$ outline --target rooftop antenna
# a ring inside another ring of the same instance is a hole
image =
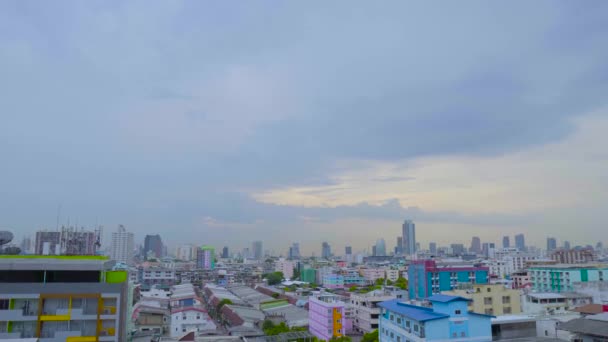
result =
[[[61,211],[61,204],[59,204],[58,207],[57,211],[56,224],[56,229],[58,232],[59,228],[59,224]]]

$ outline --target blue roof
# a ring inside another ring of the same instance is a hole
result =
[[[389,311],[397,313],[414,320],[422,322],[437,319],[449,318],[449,315],[435,312],[430,308],[412,305],[400,302],[397,298],[393,300],[391,300],[378,303],[378,306],[383,308]]]
[[[427,299],[432,302],[438,302],[445,303],[455,301],[471,301],[473,300],[464,297],[458,296],[453,296],[440,294],[436,294],[434,295],[427,298]]]

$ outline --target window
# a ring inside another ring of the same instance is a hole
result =
[[[508,296],[503,296],[502,299],[502,303],[505,304],[510,304],[510,297]]]
[[[487,292],[491,292],[491,288],[489,286],[487,289]]]
[[[484,304],[487,305],[492,305],[492,297],[484,297]]]
[[[9,299],[0,299],[0,310],[8,310],[9,308]]]
[[[393,321],[394,319],[394,315],[390,315],[390,320]]]
[[[465,337],[466,336],[465,332],[461,332],[461,337]]]
[[[511,314],[512,312],[511,307],[504,307],[503,309],[503,313],[506,314]]]
[[[493,315],[493,309],[489,308],[491,309],[485,309],[485,314],[488,315]]]
[[[452,334],[452,338],[457,338],[457,333],[455,332],[453,333]]]
[[[391,339],[392,338],[394,338],[394,334],[392,331],[390,334]]]
[[[400,324],[401,324],[401,320],[402,321],[400,317],[397,318],[397,323]]]
[[[461,313],[461,310],[455,310],[455,314],[458,315],[462,314]]]
[[[401,336],[397,336],[397,342],[401,342]]]
[[[417,332],[419,331],[419,327],[418,324],[414,324],[414,331]]]

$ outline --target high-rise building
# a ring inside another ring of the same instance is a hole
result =
[[[345,254],[348,255],[352,255],[352,247],[350,246],[346,246],[345,249]]]
[[[113,263],[103,256],[64,256],[60,259],[53,256],[38,255],[28,256],[11,255],[0,259],[0,313],[2,337],[10,340],[77,341],[127,341],[127,326],[130,316],[132,297],[128,282],[128,275],[126,271],[113,269]]]
[[[526,249],[524,234],[519,234],[515,235],[515,246],[517,249],[521,251],[525,251]]]
[[[112,232],[112,240],[110,248],[110,258],[115,261],[127,264],[131,264],[133,262],[134,244],[134,237],[133,233],[127,231],[123,225],[119,225],[117,232]]]
[[[323,242],[322,245],[322,250],[321,257],[325,259],[327,259],[331,258],[331,248],[328,242]]]
[[[465,248],[463,244],[451,244],[450,247],[452,250],[452,255],[457,256],[461,256],[464,254],[465,250]]]
[[[437,252],[437,244],[434,242],[430,242],[429,245],[429,250],[432,255],[435,255]]]
[[[386,244],[384,239],[381,238],[376,241],[376,256],[385,256],[387,255],[386,250]]]
[[[257,260],[261,260],[262,259],[264,255],[263,250],[263,245],[262,241],[255,241],[252,243],[252,247],[253,259]]]
[[[194,256],[196,248],[194,245],[190,244],[182,244],[184,245],[180,245],[177,249],[176,254],[177,259],[187,261],[192,261],[194,258]]]
[[[322,293],[310,297],[308,302],[309,308],[308,313],[309,327],[309,331],[319,339],[328,341],[334,338],[345,336],[346,332],[346,303],[341,301],[341,297],[332,294]]]
[[[24,237],[21,243],[21,249],[22,253],[26,254],[30,254],[32,249],[32,242],[30,237],[28,236],[29,237]]]
[[[229,258],[229,250],[227,246],[224,246],[222,250],[222,258],[225,259]]]
[[[196,262],[197,260],[197,268],[202,269],[211,270],[215,268],[215,250],[213,246],[204,245],[197,249]]]
[[[73,227],[61,227],[61,255],[97,255],[97,249],[101,244],[100,237],[100,231],[95,230],[95,231],[80,229]]]
[[[569,241],[564,241],[564,249],[568,250],[571,249],[571,245]]]
[[[37,231],[36,234],[35,243],[34,254],[39,255],[61,255],[61,233],[58,231]]]
[[[378,256],[377,251],[377,247],[378,246],[374,245],[372,247],[372,256]]]
[[[508,236],[504,236],[502,242],[502,244],[503,248],[510,248],[510,237]]]
[[[557,249],[557,243],[556,239],[552,237],[548,237],[547,240],[547,251],[552,251],[556,249]]]
[[[411,255],[416,253],[416,246],[415,225],[412,220],[405,220],[402,226],[403,248],[403,253],[406,255]]]
[[[488,283],[489,271],[489,267],[480,267],[473,265],[468,266],[458,265],[457,266],[446,264],[438,265],[435,260],[415,260],[409,265],[408,272],[408,279],[410,299],[426,298],[434,294],[455,289],[462,283],[480,284],[484,284]]]
[[[479,254],[481,251],[481,241],[479,237],[475,236],[472,239],[471,244],[470,251],[474,253]]]
[[[289,259],[293,259],[292,260],[301,258],[300,257],[300,252],[299,243],[292,243],[292,246],[289,247]]]
[[[403,254],[403,238],[402,236],[398,236],[397,239],[397,241],[395,249],[395,254]]]
[[[159,258],[163,257],[163,244],[160,235],[146,235],[144,241],[144,259],[146,260],[149,258]]]

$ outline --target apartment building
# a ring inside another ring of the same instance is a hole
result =
[[[568,292],[570,293],[563,293],[543,292],[541,293],[528,293],[522,297],[522,311],[527,314],[542,315],[547,315],[564,314],[568,313],[573,309],[584,305],[591,304],[593,299],[590,295]]]
[[[408,269],[409,291],[410,299],[425,298],[443,291],[449,291],[455,289],[462,284],[488,284],[489,268],[474,265],[460,264],[439,264],[434,260],[415,260],[410,264]]]
[[[354,316],[353,327],[354,331],[361,333],[367,333],[379,328],[379,317],[382,309],[378,305],[378,303],[396,298],[396,296],[392,294],[388,294],[382,290],[376,290],[363,294],[352,293],[350,299],[350,304],[354,311]]]
[[[397,299],[383,302],[377,304],[383,309],[380,320],[379,337],[380,342],[434,341],[443,341],[452,340],[462,342],[488,342],[492,341],[492,335],[491,320],[492,316],[468,312],[467,305],[470,299],[456,296],[439,295],[428,297],[432,307],[421,306],[404,303]]]
[[[130,303],[128,289],[127,272],[112,270],[114,262],[100,256],[82,256],[0,255],[0,339],[12,339],[39,338],[46,342],[126,341],[126,325]]]
[[[535,291],[544,292],[569,292],[574,291],[574,287],[575,283],[597,281],[604,281],[608,279],[608,265],[594,264],[555,264],[557,265],[535,266],[529,268],[531,282]]]
[[[331,294],[323,293],[317,293],[309,298],[309,331],[319,339],[329,341],[331,338],[344,336],[348,327],[352,322],[347,322],[345,309],[347,304],[338,298],[340,297]]]
[[[491,315],[504,315],[521,313],[520,291],[509,289],[499,284],[494,285],[488,284],[483,285],[474,285],[467,289],[459,289],[443,292],[443,294],[464,297],[472,300],[469,304],[468,309],[476,313]]]

